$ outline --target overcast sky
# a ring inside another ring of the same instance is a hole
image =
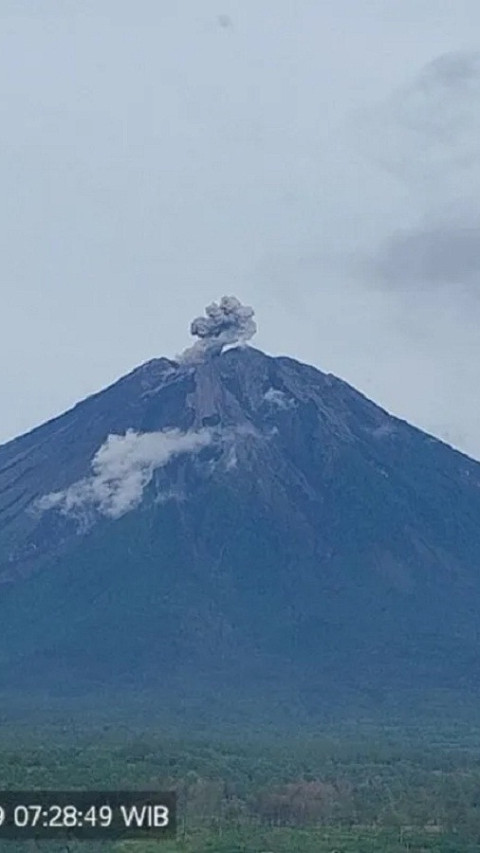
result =
[[[480,4],[475,0],[155,0],[4,0],[0,3],[1,205],[0,438],[2,442],[53,416],[153,356],[173,356],[189,344],[188,324],[211,300],[230,293],[255,306],[259,332],[253,343],[271,354],[288,354],[343,377],[386,408],[480,458],[480,38]]]

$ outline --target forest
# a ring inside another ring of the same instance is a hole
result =
[[[439,853],[471,853],[480,849],[480,731],[468,717],[439,724],[434,715],[429,720],[382,724],[378,719],[325,724],[288,733],[272,729],[236,731],[231,727],[217,732],[182,732],[180,728],[146,721],[136,723],[60,716],[46,724],[26,719],[3,719],[0,731],[0,788],[33,790],[89,789],[176,790],[178,798],[178,828],[175,840],[84,842],[73,838],[60,841],[34,840],[26,842],[0,841],[1,851],[103,851],[109,853],[285,853],[388,853],[432,851]]]

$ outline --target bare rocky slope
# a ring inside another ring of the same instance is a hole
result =
[[[236,687],[268,696],[271,685],[281,683],[286,696],[303,690],[315,704],[340,687],[371,690],[411,686],[477,688],[480,593],[480,465],[430,436],[393,417],[339,379],[286,357],[272,358],[249,346],[217,353],[195,364],[154,359],[58,418],[0,447],[0,674],[5,687],[52,685],[60,694],[106,684],[156,688],[166,696],[171,684],[200,684],[199,693]]]

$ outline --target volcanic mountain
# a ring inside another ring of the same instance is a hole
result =
[[[168,689],[169,683],[200,684],[203,691],[228,685],[268,693],[271,684],[282,683],[286,696],[304,688],[324,698],[335,688],[458,687],[477,688],[480,593],[480,464],[389,414],[340,379],[287,357],[271,357],[248,345],[225,349],[223,334],[214,330],[215,347],[209,349],[207,333],[181,360],[153,359],[57,418],[0,447],[0,675],[5,686],[50,684],[60,693],[101,684]]]

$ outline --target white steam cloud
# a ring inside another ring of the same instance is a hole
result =
[[[295,407],[295,400],[291,398],[285,393],[278,389],[272,387],[267,390],[264,395],[264,398],[268,403],[281,409],[287,409]]]
[[[180,356],[180,361],[195,362],[201,361],[210,356],[220,354],[224,346],[244,343],[253,337],[258,329],[254,320],[254,311],[252,307],[243,305],[235,296],[223,296],[219,303],[213,303],[206,307],[205,312],[206,316],[197,318],[192,321],[190,329],[192,335],[196,336],[200,339]]]
[[[65,490],[48,494],[39,499],[37,506],[40,511],[57,508],[65,515],[80,516],[89,510],[95,510],[107,517],[116,519],[133,509],[141,502],[144,490],[151,480],[156,469],[163,466],[172,458],[180,454],[196,452],[211,442],[212,434],[210,430],[183,433],[176,428],[159,432],[141,433],[129,429],[125,435],[110,434],[91,461],[91,475],[76,482]]]

